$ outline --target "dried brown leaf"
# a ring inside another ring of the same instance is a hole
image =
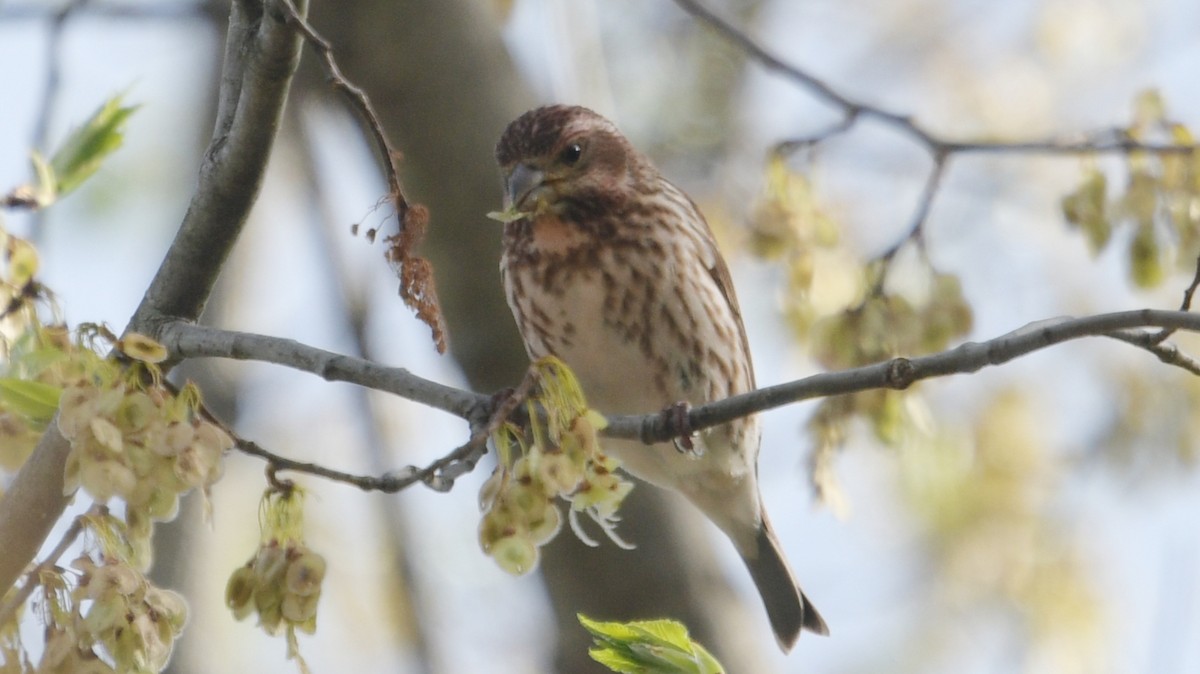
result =
[[[417,318],[429,326],[438,352],[444,354],[446,349],[446,330],[437,297],[433,275],[433,268],[429,261],[415,254],[415,250],[423,238],[428,224],[429,210],[421,204],[408,204],[397,198],[397,209],[400,214],[400,229],[398,233],[385,238],[386,249],[385,256],[400,279],[399,294],[407,306],[415,312]]]

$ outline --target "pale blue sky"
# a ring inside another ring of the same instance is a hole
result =
[[[1178,120],[1200,129],[1200,2],[906,0],[767,2],[752,31],[775,51],[855,96],[915,115],[932,129],[952,135],[1069,133],[1120,124],[1137,90],[1159,86]],[[52,211],[43,234],[43,281],[57,292],[69,320],[125,324],[183,213],[205,131],[198,132],[218,36],[187,19],[113,20],[84,15],[72,19],[64,35],[62,94],[51,125],[53,139],[117,90],[142,107],[130,124],[127,145],[85,189]],[[546,644],[539,638],[550,618],[535,580],[507,578],[479,552],[475,542],[476,492],[483,475],[472,475],[448,495],[416,490],[388,498],[338,486],[313,484],[311,544],[331,560],[320,634],[301,643],[315,671],[396,671],[398,652],[379,623],[378,562],[367,548],[379,503],[400,503],[420,545],[415,553],[433,633],[462,635],[436,648],[444,672],[531,672],[546,666]],[[853,446],[837,466],[854,509],[845,521],[812,507],[804,474],[806,403],[767,414],[761,463],[764,495],[792,563],[834,631],[831,639],[804,638],[790,658],[777,655],[763,619],[761,641],[781,672],[866,672],[925,638],[915,626],[926,603],[915,525],[895,506],[895,465],[884,450]],[[1174,305],[1183,281],[1154,294],[1129,291],[1117,255],[1092,260],[1058,215],[1057,200],[1079,174],[1073,160],[963,158],[955,163],[929,221],[930,253],[941,269],[962,274],[967,297],[978,303],[973,340],[995,336],[1031,321],[1064,313]],[[1095,467],[1065,474],[1055,506],[1082,542],[1095,587],[1112,601],[1102,672],[1172,674],[1200,670],[1199,477],[1193,472],[1132,483]],[[589,103],[613,115],[637,143],[657,141],[674,112],[660,97],[680,72],[668,30],[682,19],[667,0],[518,0],[507,35],[542,99]],[[344,331],[331,326],[330,292],[294,281],[319,264],[319,244],[307,226],[299,236],[282,235],[308,218],[300,177],[279,156],[240,252],[254,262],[238,279],[239,299],[230,320],[237,328],[285,335],[331,349],[346,348]],[[1028,386],[1045,415],[1043,431],[1057,453],[1084,454],[1116,393],[1092,373],[1099,362],[1157,367],[1151,357],[1109,343],[1058,347],[1009,365],[927,388],[941,422],[965,424],[998,388]],[[828,147],[815,177],[856,246],[875,253],[906,225],[927,161],[920,150],[874,125]],[[224,667],[287,672],[283,643],[233,621],[220,603],[224,578],[251,553],[258,533],[246,527],[262,487],[259,465],[234,455],[227,480],[216,487],[215,529],[198,534],[197,554],[212,571],[193,591],[191,629],[240,646],[222,653]],[[299,456],[334,456],[343,467],[366,466],[345,390],[276,368],[248,366],[247,395],[261,401],[241,422],[247,435]],[[700,172],[675,153],[665,168],[695,193],[721,184],[713,199],[744,205],[757,189],[763,150],[771,141],[817,130],[832,117],[803,91],[752,66],[739,90],[735,152]],[[0,3],[0,63],[8,65],[0,108],[0,190],[28,179],[27,153],[44,82],[46,22],[9,15],[24,4]],[[375,292],[371,330],[383,360],[453,384],[458,375],[428,347],[427,333],[401,306],[379,248],[345,236],[338,248]],[[793,352],[778,320],[780,270],[740,256],[733,262],[762,385],[814,372],[813,363]],[[383,191],[344,121],[323,111],[307,111],[339,218],[360,220]],[[923,672],[1056,672],[1051,664],[1029,664],[1016,652],[1002,616],[971,616]],[[384,402],[398,439],[397,464],[430,460],[462,441],[459,421],[406,403]],[[733,582],[753,594],[731,551],[724,548]],[[6,215],[6,225],[22,232],[28,218]]]

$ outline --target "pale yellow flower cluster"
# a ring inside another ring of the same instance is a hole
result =
[[[288,656],[298,660],[304,670],[303,659],[299,656],[296,629],[312,635],[315,631],[317,610],[326,571],[326,559],[306,546],[303,535],[303,491],[299,488],[289,484],[270,488],[264,495],[260,511],[261,543],[254,555],[231,575],[226,587],[226,604],[238,620],[257,613],[260,626],[268,633],[274,635],[285,632],[288,643]]]
[[[607,424],[603,417],[588,407],[576,380],[563,363],[554,358],[544,358],[535,363],[539,376],[539,394],[528,399],[529,432],[508,423],[492,437],[500,455],[499,465],[480,491],[480,506],[484,514],[479,527],[480,545],[503,569],[513,574],[525,574],[537,566],[540,547],[554,538],[561,528],[562,516],[556,501],[561,498],[571,503],[568,519],[574,532],[588,545],[597,545],[581,528],[577,515],[585,513],[618,545],[628,546],[615,535],[616,511],[633,485],[615,472],[619,462],[603,453],[597,442],[597,432]],[[511,457],[513,447],[519,449],[520,456]]]

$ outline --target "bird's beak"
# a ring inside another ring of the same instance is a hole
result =
[[[524,200],[534,191],[544,183],[544,173],[526,164],[522,163],[515,166],[506,181],[505,204],[505,209],[520,208]]]

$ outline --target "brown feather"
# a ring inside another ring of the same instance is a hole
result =
[[[652,413],[682,401],[695,405],[754,390],[755,382],[746,332],[730,274],[704,217],[689,197],[660,175],[649,159],[635,149],[608,120],[582,107],[550,106],[521,115],[503,133],[496,150],[512,205],[527,216],[504,224],[501,271],[508,300],[530,356],[556,355],[567,363],[578,377],[590,404],[605,414]],[[681,453],[669,442],[648,447],[631,441],[606,441],[605,450],[622,460],[625,469],[649,482],[680,492],[728,535],[752,574],[781,647],[790,648],[801,628],[826,634],[825,625],[795,582],[763,512],[757,484],[758,418],[753,415],[696,435],[694,454]]]

